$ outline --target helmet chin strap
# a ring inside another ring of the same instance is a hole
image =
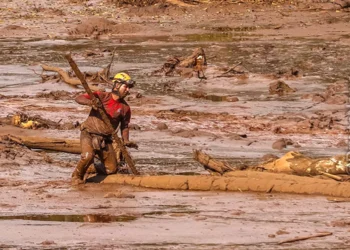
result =
[[[116,81],[114,84],[114,85],[111,92],[116,95],[121,99],[123,98],[120,93],[119,90],[123,84],[119,82]]]

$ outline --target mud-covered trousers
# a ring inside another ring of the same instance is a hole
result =
[[[112,145],[112,139],[107,139],[97,135],[91,134],[85,130],[82,130],[80,135],[81,151],[81,158],[76,167],[71,177],[77,177],[82,180],[83,180],[85,174],[90,165],[94,163],[94,159],[96,154],[98,155],[101,162],[101,164],[95,164],[95,168],[97,173],[106,175],[116,173],[118,165],[116,155]]]

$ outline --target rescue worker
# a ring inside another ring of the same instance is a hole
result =
[[[106,175],[116,173],[118,165],[116,154],[112,145],[112,133],[107,125],[103,121],[98,110],[98,108],[103,106],[111,120],[114,130],[116,130],[120,124],[121,136],[125,146],[130,147],[138,148],[136,143],[129,141],[129,124],[131,116],[131,111],[129,106],[124,99],[129,93],[129,89],[133,87],[135,83],[128,74],[122,72],[115,75],[113,80],[114,84],[111,92],[94,92],[94,94],[98,99],[97,101],[93,101],[88,94],[83,94],[76,97],[75,101],[82,105],[87,105],[92,107],[89,115],[85,122],[81,123],[81,133],[80,137],[81,149],[81,158],[76,167],[72,175],[72,185],[84,184],[84,176],[90,165],[98,173]],[[95,154],[97,154],[102,164],[93,166]]]

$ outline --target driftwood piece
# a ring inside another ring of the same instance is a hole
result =
[[[200,151],[196,150],[194,150],[193,155],[195,160],[196,160],[203,165],[206,170],[208,170],[213,176],[213,171],[214,173],[218,173],[221,175],[228,171],[234,171],[235,169],[228,165],[228,164],[218,160],[214,159],[208,155]]]
[[[291,239],[282,241],[278,243],[279,245],[283,244],[288,243],[299,241],[310,239],[318,237],[323,237],[332,235],[334,233],[328,232],[324,232],[326,233],[321,233],[313,235],[302,237],[298,237]]]
[[[62,78],[64,82],[73,86],[77,86],[81,85],[81,83],[79,79],[70,77],[68,73],[64,70],[62,68],[56,67],[50,65],[42,64],[41,66],[43,70],[48,71],[55,72],[59,74]],[[97,86],[90,84],[89,83],[89,87],[94,91],[99,91],[102,89]]]
[[[343,178],[339,176],[335,175],[320,171],[321,174],[329,178],[333,179],[337,181],[343,181]]]
[[[65,139],[55,138],[35,137],[25,136],[19,136],[7,135],[8,139],[14,142],[25,146],[32,149],[40,149],[56,151],[70,153],[77,154],[81,153],[80,141],[78,140]]]

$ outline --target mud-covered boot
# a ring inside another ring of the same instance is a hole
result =
[[[85,181],[84,180],[77,176],[72,176],[71,181],[71,185],[73,186],[82,185],[80,184],[85,184]]]
[[[84,174],[84,169],[82,164],[78,164],[73,173],[72,174],[71,184],[74,186],[78,185],[83,184],[85,183],[84,178],[85,172]]]

